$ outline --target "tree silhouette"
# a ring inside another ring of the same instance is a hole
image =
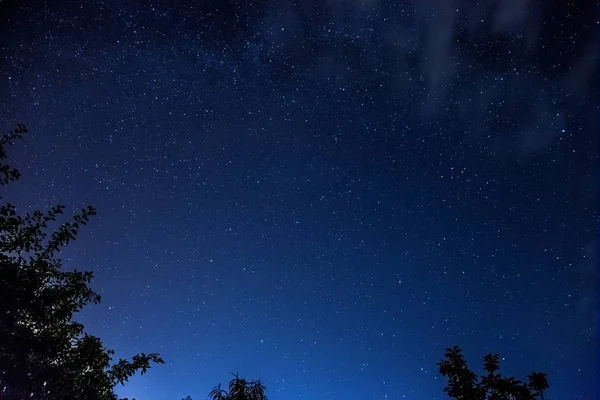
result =
[[[468,368],[461,349],[457,346],[446,349],[445,357],[437,364],[441,375],[447,378],[447,384],[444,390],[450,398],[461,400],[533,400],[538,396],[544,400],[543,392],[549,387],[545,373],[533,373],[528,376],[530,383],[526,384],[512,377],[504,377],[498,373],[499,367],[499,355],[488,353],[483,359],[484,370],[487,374],[478,379],[476,374]]]
[[[97,212],[91,205],[73,216],[72,222],[65,222],[49,234],[48,226],[64,213],[65,206],[57,205],[44,212],[38,210],[18,216],[16,206],[5,202],[0,208],[0,291],[2,298],[0,302],[0,399],[84,400],[117,400],[113,387],[125,382],[137,372],[145,373],[152,363],[164,363],[157,353],[139,354],[128,360],[119,359],[116,363],[112,363],[113,350],[105,349],[100,339],[85,333],[83,325],[72,320],[74,314],[90,303],[100,303],[100,296],[88,286],[94,274],[89,271],[64,271],[58,255],[61,249],[75,239],[80,230]],[[6,148],[28,131],[24,125],[18,125],[16,129],[0,137],[0,187],[19,179],[20,173],[6,162],[7,157]]]
[[[541,400],[544,400],[544,396],[543,392],[550,387],[547,379],[547,375],[545,373],[541,373],[533,372],[528,377],[528,385],[531,390],[535,392],[536,395],[540,396]]]
[[[222,389],[221,384],[217,385],[209,394],[210,400],[267,400],[267,396],[265,395],[266,387],[262,384],[260,380],[252,381],[248,381],[245,379],[241,378],[240,379],[238,373],[233,374],[234,378],[229,382],[229,391]]]

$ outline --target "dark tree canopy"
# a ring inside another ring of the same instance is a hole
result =
[[[267,400],[267,396],[265,394],[266,388],[260,380],[253,381],[249,381],[243,378],[239,378],[239,374],[233,374],[234,378],[230,381],[228,390],[222,389],[221,384],[213,388],[213,389],[209,394],[210,400]]]
[[[88,286],[94,274],[89,271],[64,271],[59,256],[61,249],[75,239],[80,230],[97,211],[91,206],[83,209],[55,230],[48,232],[50,224],[64,213],[65,206],[57,205],[44,212],[40,211],[18,215],[17,208],[0,197],[2,204],[0,210],[0,310],[0,398],[56,400],[113,400],[117,398],[114,389],[116,385],[123,384],[138,371],[143,374],[154,363],[164,363],[157,353],[139,354],[128,360],[119,359],[115,364],[112,359],[114,352],[104,347],[100,339],[85,333],[83,325],[73,320],[74,315],[86,305],[100,302],[100,296]],[[19,179],[20,173],[8,164],[6,149],[28,131],[24,125],[19,125],[0,139],[0,187]]]
[[[483,359],[483,364],[486,374],[478,378],[474,372],[469,369],[460,348],[455,346],[446,350],[445,357],[438,363],[439,371],[447,380],[447,385],[444,390],[450,398],[461,400],[533,400],[538,397],[544,400],[544,392],[549,386],[545,373],[532,373],[527,377],[529,382],[525,383],[512,377],[505,377],[498,373],[499,367],[499,355],[488,353]]]

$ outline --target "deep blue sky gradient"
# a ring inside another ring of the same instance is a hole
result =
[[[64,256],[66,268],[93,269],[103,302],[80,315],[80,319],[123,358],[140,351],[159,351],[167,361],[119,392],[143,400],[178,399],[188,394],[202,400],[214,384],[228,381],[230,372],[264,380],[272,400],[405,399],[443,399],[443,383],[434,366],[448,346],[460,345],[474,368],[488,351],[501,353],[503,373],[523,378],[533,370],[547,371],[552,386],[546,399],[592,399],[597,397],[597,137],[597,12],[593,2],[511,0],[468,1],[188,1],[0,1],[0,114],[7,130],[17,122],[26,122],[31,132],[10,154],[23,173],[22,182],[9,188],[8,198],[25,209],[63,203],[73,209],[92,203],[100,214]]]

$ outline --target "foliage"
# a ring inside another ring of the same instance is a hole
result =
[[[234,378],[229,382],[229,391],[222,389],[221,384],[213,388],[208,397],[212,400],[267,400],[267,396],[265,395],[266,387],[262,384],[260,380],[252,381],[247,381],[246,379],[240,378],[238,374],[233,374]]]
[[[94,275],[89,271],[64,271],[58,255],[63,248],[75,239],[80,230],[97,211],[91,205],[73,216],[71,222],[64,223],[51,233],[47,233],[49,225],[64,213],[65,206],[57,205],[44,212],[36,210],[21,216],[14,205],[5,202],[0,208],[0,291],[2,298],[0,305],[0,398],[9,399],[113,400],[117,398],[114,392],[115,385],[123,384],[138,371],[145,373],[152,363],[164,363],[157,353],[139,354],[128,360],[112,363],[113,350],[105,349],[100,339],[85,333],[83,325],[72,320],[74,314],[90,303],[100,303],[100,296],[88,286]],[[28,131],[24,125],[19,125],[0,139],[0,187],[20,178],[19,172],[7,163],[6,148]]]
[[[512,377],[505,377],[498,373],[499,367],[499,355],[488,353],[483,359],[484,370],[488,373],[479,379],[475,373],[469,369],[460,348],[456,346],[446,349],[445,358],[438,363],[439,371],[449,381],[444,389],[450,398],[461,400],[532,400],[539,396],[541,400],[545,400],[543,393],[549,386],[545,373],[533,373],[528,376],[528,383],[524,383]]]

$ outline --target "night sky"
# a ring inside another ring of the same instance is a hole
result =
[[[74,210],[93,203],[100,214],[63,255],[65,267],[95,270],[94,285],[104,300],[77,317],[122,358],[141,352],[159,351],[167,362],[118,391],[142,400],[179,399],[186,395],[203,400],[214,384],[229,381],[231,372],[265,381],[271,400],[445,399],[435,364],[450,345],[462,346],[470,364],[479,370],[481,356],[490,351],[501,354],[501,372],[524,379],[529,371],[547,371],[551,386],[546,400],[594,399],[597,395],[597,326],[598,200],[596,119],[597,111],[597,6],[593,1],[525,0],[369,0],[225,1],[178,0],[60,1],[0,0],[0,114],[4,132],[23,121],[31,131],[9,154],[24,176],[5,196],[23,211],[61,203]]]

